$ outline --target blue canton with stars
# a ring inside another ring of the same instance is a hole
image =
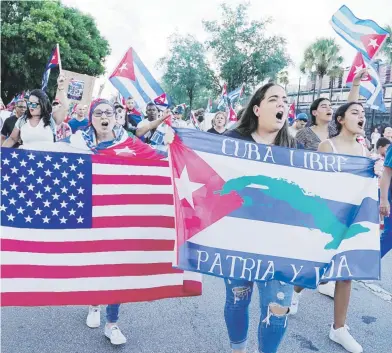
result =
[[[92,220],[92,167],[90,155],[66,153],[19,150],[8,148],[1,148],[1,200],[0,204],[1,224],[5,226],[20,228],[51,229],[62,229],[91,228]]]

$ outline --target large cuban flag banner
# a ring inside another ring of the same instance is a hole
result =
[[[144,64],[133,48],[129,48],[120,62],[109,78],[110,81],[113,85],[121,94],[124,98],[133,97],[140,108],[144,109],[147,103],[151,102],[164,95],[164,91]]]
[[[368,19],[364,20],[357,18],[347,6],[343,5],[333,16],[331,22],[333,28],[343,39],[360,52],[368,59],[375,57],[385,42],[389,35],[389,32],[384,29],[372,20]]]
[[[182,269],[228,278],[255,281],[266,281],[274,279],[314,289],[322,280],[367,279],[380,279],[380,243],[378,209],[377,181],[373,174],[373,162],[367,158],[328,154],[263,145],[188,129],[177,129],[177,134],[169,149],[175,198],[177,241],[177,266]]]

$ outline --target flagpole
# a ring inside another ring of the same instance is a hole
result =
[[[57,48],[58,57],[59,69],[61,75],[62,72],[62,68],[61,59],[59,45],[57,42],[56,46]]]

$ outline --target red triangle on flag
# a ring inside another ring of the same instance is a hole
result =
[[[367,34],[369,35],[364,35],[360,38],[368,54],[370,59],[372,59],[380,49],[386,39],[387,35],[385,34]]]
[[[290,107],[289,109],[288,118],[291,119],[295,119],[295,102],[293,102]]]
[[[231,105],[230,103],[229,112],[229,118],[228,120],[233,122],[237,122],[238,120],[237,116],[234,110]]]
[[[109,78],[111,78],[117,76],[127,78],[133,81],[137,80],[136,79],[134,67],[133,55],[133,51],[131,47],[126,53],[115,70],[113,72]]]
[[[176,227],[177,231],[178,247],[198,233],[232,212],[242,206],[242,198],[235,192],[222,196],[218,193],[223,187],[225,182],[211,166],[191,149],[184,145],[177,135],[172,143],[170,144],[169,148],[171,159],[176,210]]]
[[[163,94],[154,99],[154,102],[159,105],[164,105],[166,101],[166,95],[164,92]]]
[[[50,65],[59,65],[59,59],[60,55],[59,52],[57,45],[56,48],[53,53],[52,57],[50,61]]]
[[[360,52],[358,52],[355,57],[353,63],[346,80],[346,84],[349,83],[353,82],[355,76],[357,72],[364,68],[366,68],[366,65],[362,55]],[[362,77],[362,81],[367,81],[371,80],[371,79],[370,75],[368,75],[363,78]]]

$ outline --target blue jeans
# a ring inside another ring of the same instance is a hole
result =
[[[106,317],[107,323],[115,323],[118,321],[119,317],[119,310],[120,304],[111,304],[106,306]]]
[[[265,283],[257,282],[260,299],[260,306],[261,314],[258,329],[258,340],[259,352],[266,353],[276,353],[279,346],[286,331],[288,314],[280,315],[273,314],[271,310],[274,306],[290,308],[293,291],[293,286],[273,280]],[[229,337],[232,349],[243,350],[246,348],[248,336],[249,318],[249,306],[253,291],[254,283],[244,280],[231,280],[225,279],[226,289],[226,300],[224,314]]]

